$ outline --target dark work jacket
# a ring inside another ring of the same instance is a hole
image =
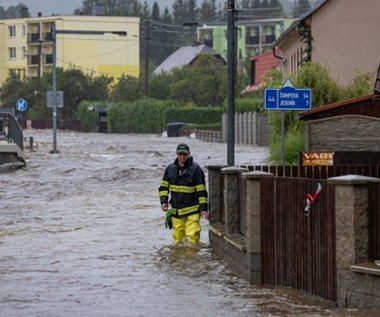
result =
[[[171,164],[166,167],[163,178],[160,184],[159,191],[160,200],[161,204],[165,203],[171,205],[174,217],[180,218],[208,210],[207,195],[204,172],[198,164],[194,162],[192,157],[190,156],[187,160],[183,168],[180,167],[177,159]]]

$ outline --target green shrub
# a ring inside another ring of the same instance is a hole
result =
[[[251,97],[249,98],[241,98],[236,100],[235,103],[235,112],[239,113],[250,112],[256,112],[261,114],[264,113],[263,102],[263,101],[262,97]]]
[[[166,124],[172,122],[181,122],[189,124],[201,124],[199,125],[220,123],[223,112],[223,107],[195,107],[189,106],[191,107],[175,107],[167,108],[164,113],[164,119]]]
[[[90,109],[100,104],[100,102],[96,103],[88,101],[82,101],[78,106],[77,113],[77,117],[80,122],[81,130],[81,131],[88,132],[92,132],[96,130],[97,117],[97,113]]]
[[[284,165],[299,165],[299,155],[304,149],[304,141],[303,128],[303,124],[297,124],[288,130],[284,140]],[[272,164],[281,164],[281,134],[276,139],[272,138],[270,145],[270,154],[269,159]]]
[[[204,130],[209,130],[220,131],[221,129],[221,122],[217,123],[201,124],[186,124],[185,127],[193,129]]]
[[[164,130],[165,123],[163,114],[165,109],[174,106],[172,102],[156,100],[154,99],[143,99],[130,103],[115,104],[107,113],[107,118],[108,132],[113,133],[160,133]]]

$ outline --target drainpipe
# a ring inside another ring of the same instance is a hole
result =
[[[256,84],[256,61],[257,61],[256,59],[252,59],[251,64],[251,77],[250,81],[252,86]]]

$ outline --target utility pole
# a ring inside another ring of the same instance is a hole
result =
[[[43,40],[40,39],[39,41],[38,52],[38,68],[37,73],[38,81],[40,81],[41,77],[41,72],[42,56],[42,44]]]
[[[228,105],[227,114],[227,166],[234,166],[235,162],[235,94],[235,88],[236,66],[236,53],[235,10],[235,0],[228,0],[227,7],[227,31],[228,35],[227,39],[228,45],[228,50],[227,54],[228,58],[228,74],[227,101]]]
[[[145,35],[145,53],[144,60],[145,58],[144,71],[144,96],[147,97],[148,95],[148,86],[149,66],[149,51],[150,31],[150,24],[149,20],[145,20],[145,26],[146,24],[145,30],[146,34]]]

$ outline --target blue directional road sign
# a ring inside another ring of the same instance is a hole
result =
[[[27,107],[28,109],[28,104],[26,100],[22,99],[18,99],[15,106],[18,111],[22,112],[26,111]]]
[[[267,110],[298,110],[302,111],[311,109],[312,105],[312,93],[311,89],[295,89],[289,81],[288,84],[280,89],[265,89],[264,94],[264,108]]]

